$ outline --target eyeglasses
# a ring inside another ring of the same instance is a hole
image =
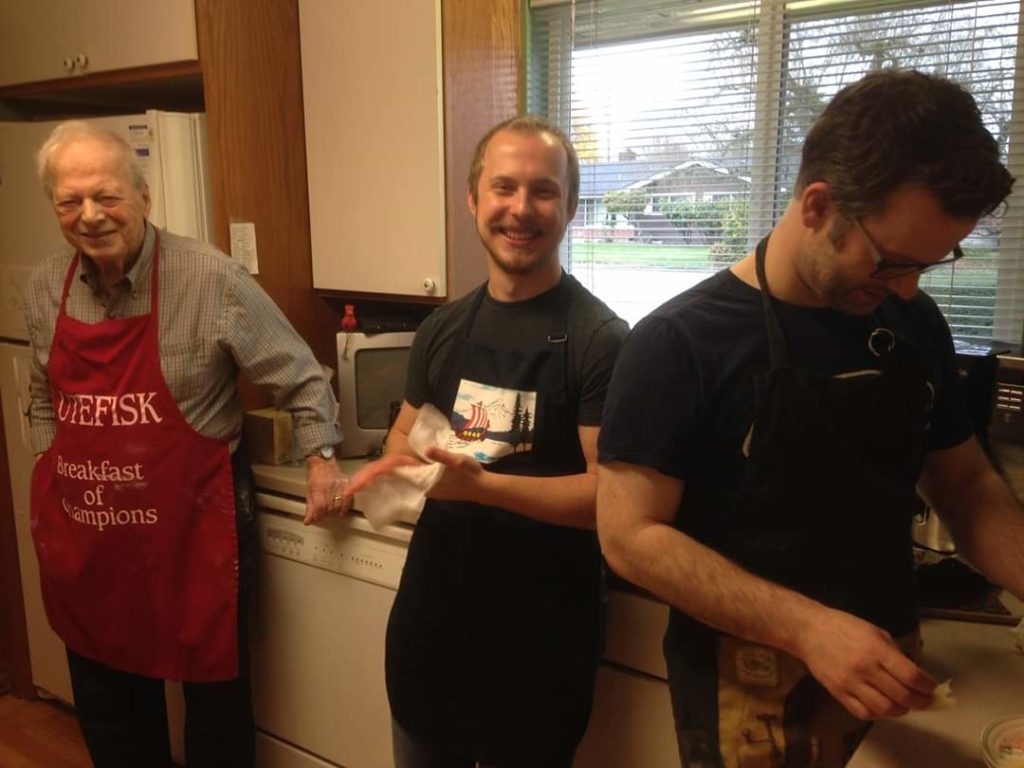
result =
[[[875,263],[875,269],[871,274],[872,278],[884,280],[895,279],[916,273],[920,274],[942,266],[954,263],[965,256],[959,245],[954,246],[953,251],[943,258],[936,262],[928,264],[907,261],[901,262],[887,260],[883,258],[875,243],[858,218],[852,218],[853,223],[861,234]]]

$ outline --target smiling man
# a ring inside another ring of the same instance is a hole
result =
[[[962,553],[993,580],[1024,598],[1024,514],[977,444],[961,400],[949,328],[932,299],[917,290],[920,273],[947,268],[962,255],[958,244],[1009,194],[1013,182],[970,94],[952,82],[915,72],[876,72],[840,91],[808,134],[793,197],[777,226],[744,260],[663,305],[637,326],[624,348],[610,386],[600,443],[598,529],[610,567],[672,604],[665,649],[682,764],[690,768],[753,765],[834,768],[844,765],[867,720],[929,706],[937,681],[911,660],[919,638],[910,530],[918,489],[950,526]]]
[[[420,326],[411,354],[405,400],[380,465],[400,464],[420,408],[429,403],[450,418],[452,431],[444,450],[434,449],[430,457],[446,466],[416,527],[388,628],[386,666],[397,768],[568,768],[587,724],[599,654],[602,618],[602,566],[595,533],[596,451],[601,410],[611,370],[627,326],[561,269],[557,249],[577,206],[580,165],[567,137],[536,117],[520,117],[496,126],[479,142],[468,179],[468,204],[488,256],[488,282],[465,297],[440,308]],[[353,492],[378,470],[353,478]]]
[[[136,154],[126,140],[91,123],[72,121],[57,126],[38,154],[40,178],[71,250],[46,259],[32,275],[26,293],[26,315],[34,356],[31,383],[31,439],[37,458],[31,485],[32,529],[48,621],[66,644],[77,715],[96,768],[171,766],[163,679],[183,680],[186,704],[185,749],[188,766],[252,766],[254,735],[249,679],[246,605],[253,586],[256,551],[253,480],[241,439],[242,411],[236,383],[240,372],[274,394],[276,403],[293,414],[299,446],[309,455],[308,518],[345,510],[344,477],[328,454],[340,439],[332,391],[310,349],[244,268],[211,246],[161,230],[149,223],[150,193]]]

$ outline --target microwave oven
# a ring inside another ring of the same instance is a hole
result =
[[[337,455],[343,458],[363,457],[379,455],[389,428],[404,398],[409,353],[416,333],[403,331],[382,333],[344,332],[337,334],[339,417],[344,436]]]

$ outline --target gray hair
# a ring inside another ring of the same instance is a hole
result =
[[[47,198],[52,198],[54,178],[51,162],[54,155],[69,144],[82,139],[98,141],[114,149],[122,159],[132,185],[142,194],[146,192],[148,185],[140,160],[130,145],[123,137],[112,131],[92,123],[80,120],[70,120],[57,125],[37,153],[36,158],[38,174]]]

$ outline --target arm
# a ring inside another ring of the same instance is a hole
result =
[[[41,361],[49,356],[41,352],[33,341],[32,350],[33,355],[30,376],[30,398],[29,411],[30,435],[33,453],[38,457],[50,446],[56,434],[56,417],[53,405],[47,366]]]
[[[1024,511],[1005,481],[995,472],[976,439],[972,438],[952,448],[932,451],[927,455],[919,486],[920,493],[948,526],[961,554],[994,582],[1010,590],[1019,598],[1024,599]]]
[[[239,267],[231,276],[226,298],[221,335],[240,369],[253,384],[269,389],[273,394],[275,405],[291,412],[297,442],[301,454],[307,457],[307,497],[305,523],[310,524],[329,514],[344,514],[351,506],[351,495],[344,493],[348,480],[333,459],[325,459],[315,454],[316,449],[341,442],[341,434],[336,422],[336,402],[329,383],[308,346],[290,324],[276,305],[243,268]]]
[[[53,405],[48,374],[49,354],[53,336],[53,328],[59,304],[55,305],[47,290],[46,267],[42,267],[32,274],[25,293],[25,319],[31,343],[32,358],[29,391],[30,396],[29,409],[30,437],[32,451],[37,457],[49,447],[56,434],[56,416]]]
[[[427,493],[429,497],[442,500],[469,501],[503,508],[542,522],[578,528],[591,529],[595,527],[596,468],[598,427],[578,426],[579,437],[587,465],[586,472],[565,476],[542,477],[499,474],[486,471],[481,464],[470,457],[433,448],[428,450],[428,457],[445,465],[445,471],[438,483]]]
[[[606,560],[616,572],[704,623],[732,635],[778,648],[802,660],[816,679],[854,715],[863,719],[897,715],[929,705],[936,681],[902,654],[888,633],[864,621],[749,573],[672,526],[683,492],[683,481],[645,467],[614,461],[600,467],[597,506],[598,533]]]
[[[587,471],[575,475],[548,477],[506,475],[489,472],[471,457],[434,448],[428,449],[428,458],[445,465],[445,472],[427,495],[438,500],[467,501],[500,507],[539,521],[562,526],[590,529],[595,527],[596,466],[598,427],[578,426],[579,436],[587,466]],[[386,442],[386,457],[372,464],[360,474],[350,490],[355,493],[375,478],[395,467],[418,461],[408,444],[408,436],[416,419],[418,409],[405,400]]]

